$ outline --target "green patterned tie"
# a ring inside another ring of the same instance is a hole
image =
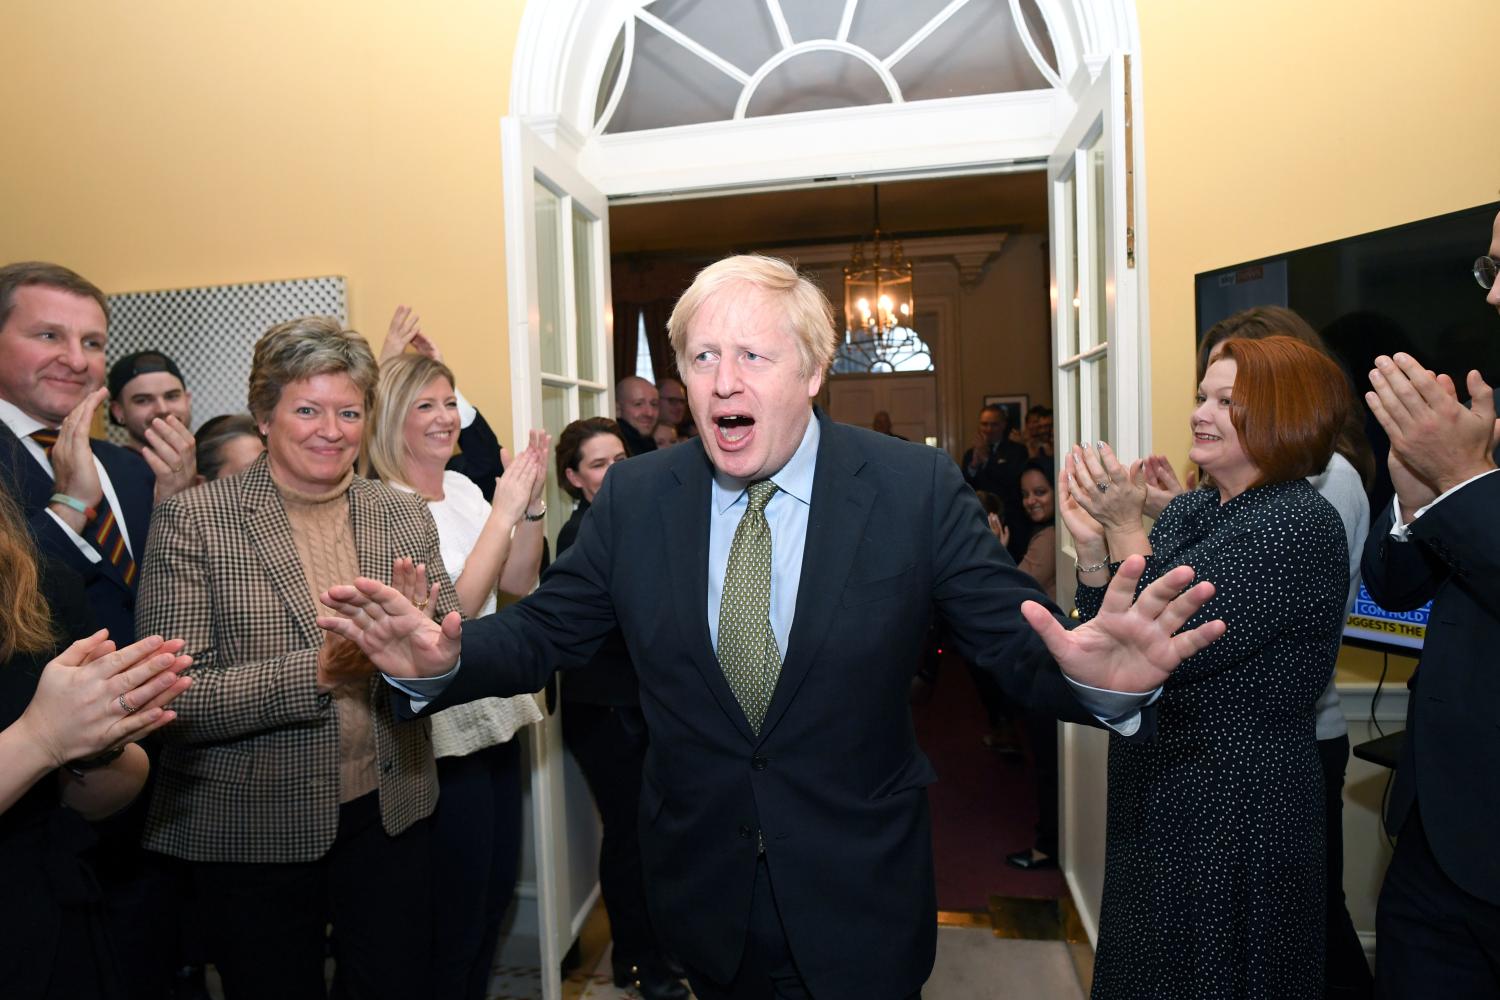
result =
[[[772,537],[764,510],[778,488],[770,479],[749,484],[749,504],[736,530],[727,562],[720,609],[717,653],[723,671],[754,732],[759,735],[779,674],[782,662],[770,620],[770,599],[772,572]]]

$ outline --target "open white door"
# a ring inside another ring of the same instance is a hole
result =
[[[508,309],[513,425],[518,443],[528,428],[545,427],[555,439],[567,424],[581,417],[611,414],[612,330],[606,198],[578,174],[572,153],[554,146],[558,132],[544,133],[522,118],[506,117],[502,123]],[[515,931],[524,933],[535,919],[545,1000],[561,998],[560,967],[597,895],[598,821],[580,774],[565,764],[555,680],[544,694],[544,721],[528,729],[529,801],[534,867],[523,866]],[[572,510],[572,501],[549,476],[547,534],[552,543]]]
[[[1107,440],[1123,458],[1140,456],[1149,441],[1149,388],[1144,361],[1140,298],[1143,240],[1137,221],[1139,198],[1135,168],[1140,151],[1138,130],[1133,125],[1131,99],[1136,90],[1130,56],[1119,52],[1107,59],[1092,82],[1075,88],[1077,110],[1048,162],[1051,249],[1055,422],[1060,457],[1077,442]],[[1073,725],[1060,726],[1060,828],[1063,871],[1092,942],[1096,940],[1104,867],[1107,736],[1102,730]],[[1074,586],[1072,542],[1059,525],[1058,600],[1065,609],[1072,606]]]

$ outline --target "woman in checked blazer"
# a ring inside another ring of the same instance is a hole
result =
[[[443,567],[433,517],[419,499],[354,475],[378,369],[365,339],[329,318],[312,317],[277,325],[256,343],[248,400],[267,452],[244,472],[182,493],[156,508],[143,566],[136,622],[149,632],[182,636],[195,663],[195,684],[179,702],[150,808],[144,846],[190,861],[210,947],[228,997],[324,997],[325,925],[335,927],[336,996],[423,996],[428,947],[427,818],[435,808],[436,786],[429,722],[395,722],[385,687],[356,648],[318,629],[316,594],[358,575],[389,579],[442,616],[460,605]],[[427,579],[406,559],[426,566]]]

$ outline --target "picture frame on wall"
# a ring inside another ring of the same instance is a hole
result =
[[[998,406],[1006,412],[1009,419],[1008,426],[1010,430],[1016,430],[1024,427],[1024,419],[1029,407],[1029,394],[990,394],[983,397],[984,407]]]

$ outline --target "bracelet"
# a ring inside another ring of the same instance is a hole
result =
[[[1106,569],[1110,563],[1106,557],[1106,560],[1090,565],[1083,565],[1079,564],[1075,566],[1076,572],[1082,574],[1097,572]]]
[[[125,746],[120,746],[90,757],[74,759],[65,763],[64,768],[76,777],[81,778],[85,777],[85,772],[106,767],[111,764],[124,754]]]
[[[523,519],[527,522],[534,522],[541,521],[546,515],[548,507],[544,499],[540,511],[534,515],[527,511],[523,512]]]
[[[49,498],[49,502],[59,503],[85,516],[87,521],[93,521],[97,516],[97,511],[94,507],[86,505],[83,501],[69,495],[61,493],[55,493]]]

